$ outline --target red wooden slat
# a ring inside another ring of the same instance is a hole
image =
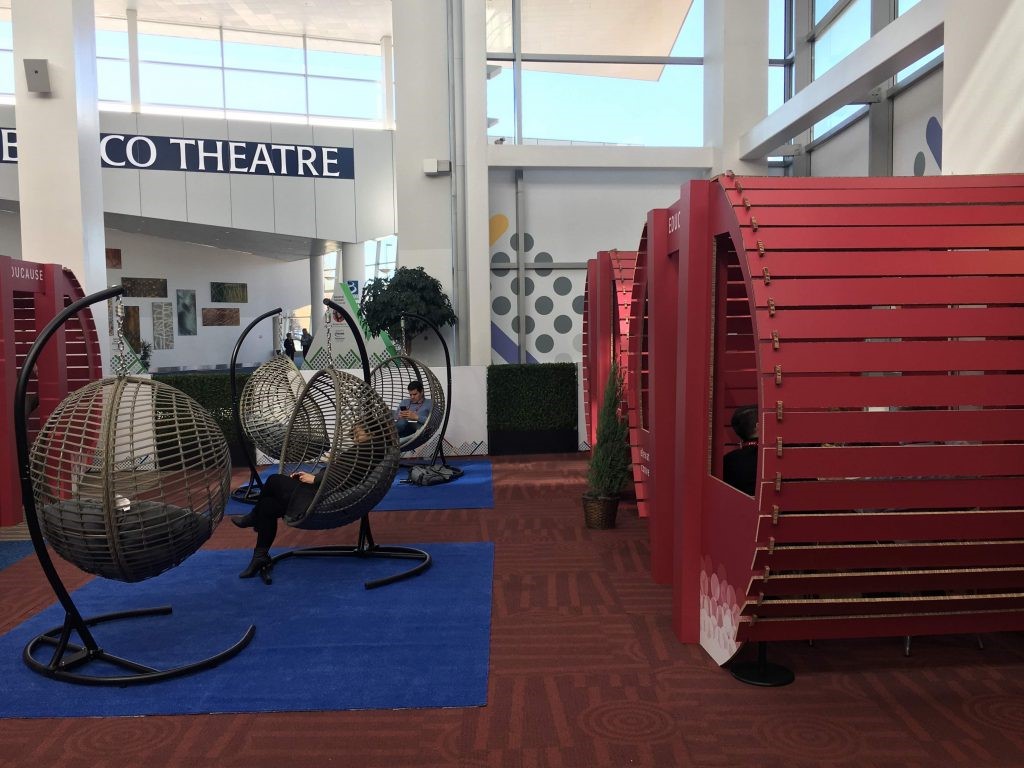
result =
[[[1024,225],[984,226],[928,226],[918,227],[909,225],[884,227],[777,227],[768,232],[754,232],[748,229],[743,231],[743,249],[757,252],[760,241],[768,253],[775,250],[825,249],[843,247],[855,242],[860,249],[939,248],[1006,248],[1019,249],[1024,247]]]
[[[759,270],[754,274],[753,289],[757,308],[768,308],[767,298],[772,298],[777,308],[815,306],[852,306],[974,304],[1024,304],[1024,278],[1010,277],[996,279],[983,277],[899,278],[866,278],[842,280],[818,279],[777,279],[766,286]]]
[[[757,219],[759,237],[767,241],[775,227],[868,226],[882,226],[1003,225],[1024,223],[1024,200],[1013,203],[1004,202],[988,205],[902,206],[835,206],[810,208],[765,206],[760,205],[749,213]],[[747,217],[740,216],[742,226],[752,226]]]
[[[853,594],[892,591],[895,587],[900,592],[933,591],[996,590],[1024,590],[1024,567],[1003,568],[976,568],[929,570],[925,569],[874,572],[870,571],[814,574],[772,575],[767,579],[756,577],[750,583],[747,592],[752,595],[762,594],[766,597],[779,596]]]
[[[827,447],[786,448],[775,463],[775,470],[781,472],[784,480],[827,477],[966,477],[1024,475],[1024,444],[975,445]]]
[[[944,188],[915,190],[899,189],[836,189],[829,192],[827,196],[809,190],[791,189],[767,190],[761,191],[751,200],[749,195],[730,190],[726,192],[729,201],[735,209],[744,207],[741,199],[746,196],[751,203],[751,213],[756,216],[756,206],[809,206],[858,205],[872,206],[885,205],[952,205],[972,203],[992,203],[1015,202],[1024,199],[1024,192],[1018,188],[1010,189],[980,187],[976,188]]]
[[[722,187],[749,190],[784,189],[819,190],[865,189],[870,191],[892,189],[911,189],[915,190],[944,189],[959,190],[977,188],[997,188],[1009,191],[1016,187],[1024,187],[1024,174],[980,174],[965,176],[921,176],[864,177],[854,176],[790,177],[755,176],[716,177]],[[833,193],[820,196],[828,200]]]
[[[757,327],[761,339],[770,340],[772,331],[777,331],[782,339],[813,338],[817,339],[840,338],[858,339],[899,337],[908,338],[937,338],[975,336],[981,337],[992,336],[999,337],[1024,336],[1024,308],[989,307],[942,309],[927,308],[897,309],[848,309],[840,311],[823,309],[794,309],[777,312],[771,317],[766,309],[757,312]]]
[[[985,479],[948,479],[921,481],[843,480],[786,484],[782,491],[775,492],[773,484],[766,483],[762,490],[762,513],[769,512],[772,504],[778,504],[783,512],[842,510],[847,509],[938,509],[1020,507],[1024,498],[1024,481],[1020,478],[989,478]]]
[[[871,342],[851,341],[845,342],[790,341],[782,337],[779,349],[773,349],[773,342],[760,341],[761,363],[770,367],[780,363],[787,373],[827,373],[905,371],[991,371],[1024,370],[1024,341],[953,341],[939,340],[927,341]]]
[[[777,543],[814,542],[830,543],[878,541],[936,541],[974,539],[1024,539],[1024,510],[934,512],[837,512],[821,514],[780,514],[776,523],[771,516],[759,517],[758,542],[764,544],[774,538]]]
[[[777,436],[782,436],[786,445],[806,443],[861,443],[1019,440],[1024,433],[1024,410],[988,409],[980,410],[870,411],[840,411],[798,412],[784,408],[783,422],[777,421],[770,403],[764,423],[762,440],[773,445]]]
[[[963,275],[1024,275],[1024,250],[966,251],[935,250],[927,251],[902,250],[866,251],[847,250],[857,242],[842,245],[843,250],[811,251],[774,251],[762,258],[773,276],[809,278],[819,276],[890,276],[897,272],[901,277]]]
[[[872,616],[833,618],[812,618],[797,620],[759,620],[755,622],[744,621],[738,626],[737,636],[740,641],[775,641],[780,640],[899,636],[910,634],[918,635],[944,633],[979,633],[1024,630],[1024,613],[1018,610],[999,611],[951,612],[920,615]]]
[[[1008,541],[982,541],[939,543],[915,543],[911,542],[796,546],[786,545],[776,546],[770,554],[765,547],[756,549],[753,568],[761,569],[770,564],[772,571],[863,568],[1005,566],[1016,565],[1024,562],[1024,540]]]
[[[1024,404],[1024,377],[1017,375],[952,376],[946,375],[880,376],[786,376],[783,368],[782,386],[775,386],[773,373],[763,376],[764,397],[770,403],[780,399],[791,409],[842,407],[896,406],[900,407],[966,405],[991,406],[1014,406]]]
[[[1004,594],[982,594],[969,596],[955,595],[927,595],[884,598],[874,598],[831,600],[827,598],[816,599],[812,598],[766,599],[762,604],[747,603],[741,611],[742,615],[756,615],[759,620],[775,617],[856,616],[867,614],[903,613],[908,611],[931,612],[962,610],[974,611],[1024,608],[1024,593],[1011,592]]]

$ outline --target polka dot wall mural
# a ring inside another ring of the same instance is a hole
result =
[[[584,269],[560,269],[554,266],[558,258],[539,244],[531,233],[511,232],[508,216],[496,214],[490,218],[492,341],[492,363],[519,362],[518,334],[521,326],[519,303],[523,304],[526,354],[526,362],[575,362],[581,359],[583,298],[586,276]],[[533,265],[521,279],[515,267],[516,253],[521,243],[525,262]]]

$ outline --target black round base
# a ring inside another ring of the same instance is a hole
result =
[[[767,687],[775,687],[787,685],[795,681],[795,674],[787,668],[777,664],[754,661],[731,664],[730,671],[734,678],[748,684]]]

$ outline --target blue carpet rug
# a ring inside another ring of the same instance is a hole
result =
[[[5,541],[0,543],[0,570],[1,570],[17,562],[29,554],[33,552],[33,544],[29,541]]]
[[[0,637],[0,672],[5,694],[0,699],[0,717],[132,716],[232,712],[302,711],[480,706],[486,704],[488,673],[493,557],[492,543],[433,543],[421,546],[433,556],[432,568],[417,577],[373,590],[364,590],[363,581],[405,569],[409,562],[344,558],[292,558],[276,566],[273,585],[236,578],[250,553],[240,550],[199,551],[179,567],[148,581],[129,585],[97,578],[74,593],[75,602],[85,617],[120,610],[172,604],[174,612],[168,616],[131,619],[96,626],[93,634],[105,651],[163,668],[200,660],[232,645],[252,623],[257,629],[250,646],[218,667],[181,678],[127,688],[83,686],[55,681],[29,670],[21,660],[22,648],[32,637],[63,622],[63,611],[53,606]]]
[[[452,509],[488,509],[494,507],[491,462],[487,460],[461,460],[448,462],[453,466],[461,468],[464,472],[463,476],[451,482],[433,486],[419,486],[401,483],[408,475],[408,469],[400,468],[389,492],[375,509],[383,511]],[[226,514],[244,514],[252,509],[251,505],[231,499],[226,508]],[[269,468],[260,473],[264,478],[274,473],[277,468]]]

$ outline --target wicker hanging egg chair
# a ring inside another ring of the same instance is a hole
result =
[[[244,433],[262,453],[274,460],[281,459],[287,429],[294,416],[300,425],[306,438],[322,447],[321,453],[327,452],[330,444],[323,418],[310,400],[305,401],[301,409],[297,412],[305,380],[291,359],[284,355],[278,355],[257,368],[248,378],[242,391],[239,403],[241,425]]]
[[[288,511],[284,520],[291,526],[309,529],[328,529],[348,524],[363,517],[387,494],[398,470],[399,444],[391,410],[378,394],[364,381],[345,372],[331,368],[316,372],[302,391],[287,430],[282,451],[280,471],[287,474],[323,465],[322,479],[312,500]],[[327,429],[328,450],[324,450],[322,427]],[[308,418],[312,412],[319,416],[316,420]]]
[[[432,404],[429,415],[419,423],[414,432],[399,439],[400,447],[403,452],[415,450],[425,445],[436,436],[441,437],[440,429],[445,420],[446,399],[444,390],[435,374],[426,365],[407,355],[394,355],[381,363],[371,372],[371,384],[376,391],[393,410],[393,418],[397,413],[397,408],[402,399],[408,397],[408,386],[410,382],[417,381],[422,382],[424,399]]]
[[[223,433],[210,415],[188,396],[173,387],[148,379],[125,377],[96,381],[70,394],[54,411],[35,440],[30,456],[34,498],[45,538],[59,555],[88,573],[126,582],[135,582],[155,576],[183,561],[207,540],[222,517],[227,498],[230,473],[228,449]]]
[[[256,629],[251,625],[237,642],[211,657],[162,669],[105,651],[92,632],[106,622],[171,614],[170,605],[121,611],[83,618],[54,566],[46,540],[59,555],[84,571],[124,582],[136,582],[157,575],[181,563],[208,539],[224,514],[231,468],[225,435],[208,412],[181,391],[153,380],[122,375],[90,383],[66,397],[52,413],[29,448],[25,400],[30,373],[49,339],[72,316],[98,302],[124,293],[122,287],[113,287],[85,297],[62,309],[40,333],[25,357],[15,393],[14,428],[26,522],[38,561],[65,613],[63,624],[35,636],[25,647],[21,658],[31,670],[58,680],[94,685],[125,685],[169,679],[212,667],[238,654],[251,640]],[[125,360],[121,308],[118,303],[119,361]],[[93,661],[103,662],[97,672],[86,668]]]

